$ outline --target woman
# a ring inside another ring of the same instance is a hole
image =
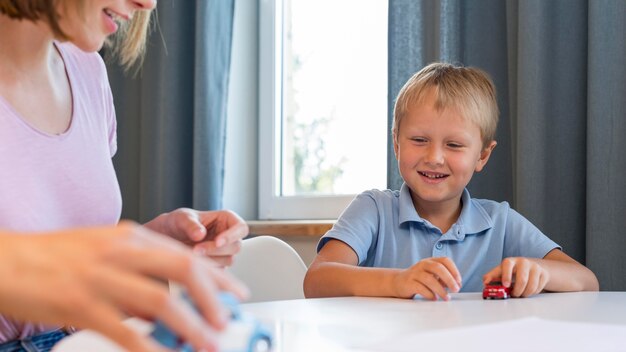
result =
[[[129,67],[142,57],[151,9],[155,7],[155,0],[0,0],[0,166],[0,279],[0,314],[0,351],[23,351],[26,344],[35,345],[38,351],[46,351],[68,332],[53,326],[68,325],[97,330],[131,351],[161,350],[158,345],[120,323],[126,313],[163,321],[197,349],[214,350],[214,331],[224,326],[226,318],[216,299],[217,290],[231,290],[242,299],[246,293],[243,287],[219,268],[230,263],[247,231],[247,226],[236,214],[227,211],[199,212],[188,208],[161,215],[143,226],[130,223],[117,224],[121,213],[121,195],[111,160],[116,150],[116,120],[105,68],[97,52],[106,41],[111,43],[121,62]],[[168,295],[165,279],[176,281],[185,286],[199,307],[201,316]],[[177,240],[194,246],[193,251],[178,242],[156,233],[165,234]],[[203,258],[192,253],[211,255],[215,260]],[[23,321],[36,321],[47,325],[27,323]]]

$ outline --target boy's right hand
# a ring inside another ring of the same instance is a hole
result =
[[[408,298],[412,298],[415,294],[419,294],[426,299],[435,300],[439,297],[446,301],[450,299],[448,291],[455,292],[459,292],[462,284],[462,278],[455,264],[450,258],[444,257],[432,257],[420,261],[409,268],[399,272],[395,278],[393,283],[395,292],[397,292],[397,297]]]

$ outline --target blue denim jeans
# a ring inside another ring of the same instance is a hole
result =
[[[54,330],[27,337],[23,339],[15,340],[0,344],[0,352],[49,352],[55,344],[70,334],[63,328]]]

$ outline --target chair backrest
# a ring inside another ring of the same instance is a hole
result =
[[[304,298],[303,287],[303,282],[307,267],[298,254],[289,244],[277,238],[270,236],[259,236],[242,241],[242,247],[240,252],[236,257],[233,265],[228,270],[247,285],[251,293],[250,299],[246,302],[252,302],[295,299]]]

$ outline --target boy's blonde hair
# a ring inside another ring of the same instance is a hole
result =
[[[71,40],[61,29],[59,25],[59,16],[58,9],[62,7],[65,11],[72,6],[76,7],[77,13],[81,13],[84,9],[84,0],[0,0],[0,13],[4,14],[14,19],[36,21],[43,21],[47,23],[57,38],[61,40]],[[146,39],[150,20],[151,10],[142,10],[136,12],[132,20],[128,23],[124,23],[112,41],[106,43],[111,48],[121,64],[126,68],[130,68],[136,63],[141,63],[145,50]]]
[[[476,124],[480,129],[484,148],[494,139],[498,121],[499,110],[497,104],[495,87],[488,75],[482,70],[471,67],[462,67],[444,63],[432,63],[413,75],[405,84],[400,91],[395,103],[392,130],[394,141],[397,141],[398,131],[400,123],[411,107],[422,102],[430,88],[435,88],[437,97],[435,104],[436,109],[456,108],[463,116]]]

